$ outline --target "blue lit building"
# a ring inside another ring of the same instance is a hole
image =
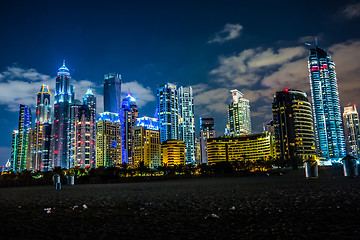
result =
[[[21,171],[26,169],[27,167],[28,161],[31,159],[30,146],[29,138],[30,134],[32,117],[31,113],[31,109],[26,105],[20,104],[19,108],[19,120],[17,137],[16,160],[14,163],[14,167],[13,168],[15,172],[21,172]]]
[[[144,165],[152,169],[157,167],[161,165],[161,151],[160,138],[158,124],[157,119],[153,118],[146,117],[142,117],[137,119],[136,126],[134,127],[133,146],[133,164],[137,167],[141,161]]]
[[[178,89],[179,109],[179,140],[184,141],[185,145],[185,160],[186,164],[196,164],[195,153],[195,129],[194,110],[193,93],[191,87],[181,87]]]
[[[107,73],[109,74],[104,74],[104,112],[111,112],[119,114],[121,106],[121,76],[120,74],[112,73]]]
[[[119,114],[110,112],[105,112],[100,114],[100,116],[97,122],[96,135],[96,167],[114,167],[119,166],[122,162],[122,156],[121,126]]]
[[[62,66],[58,70],[56,81],[55,93],[54,102],[54,111],[53,134],[53,167],[59,166],[62,168],[71,168],[72,165],[69,159],[69,140],[70,118],[70,106],[74,101],[74,86],[70,84],[70,78],[71,80],[69,69],[65,65],[65,60]]]
[[[50,105],[51,98],[51,94],[48,85],[43,84],[39,91],[37,95],[36,116],[34,138],[34,149],[32,169],[36,171],[40,170],[43,171],[48,171],[52,169],[52,160],[51,137],[52,139],[51,132],[52,125],[51,122],[51,103]]]
[[[139,115],[138,109],[136,103],[136,99],[130,94],[129,94],[123,99],[122,103],[122,107],[120,111],[120,114],[122,129],[121,128],[122,134],[122,162],[124,163],[133,164],[132,158],[133,146],[133,129],[135,125],[137,119]]]
[[[176,85],[169,83],[161,86],[157,89],[157,108],[159,121],[160,137],[161,142],[168,140],[175,139],[179,139],[179,110],[178,95]]]
[[[310,54],[308,62],[312,101],[313,102],[312,106],[314,115],[314,120],[316,144],[317,150],[319,156],[332,161],[338,161],[346,155],[346,150],[344,134],[342,124],[342,118],[340,110],[340,106],[338,89],[335,68],[335,64],[331,59],[330,55],[324,50],[318,47],[317,42],[314,48],[310,49]]]

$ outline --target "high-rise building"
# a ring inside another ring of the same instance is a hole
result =
[[[276,148],[277,156],[292,165],[295,164],[300,164],[300,162],[295,162],[295,157],[298,157],[304,160],[309,159],[314,157],[316,153],[315,148],[315,142],[311,106],[308,100],[306,93],[298,90],[286,89],[283,91],[276,92],[272,105],[273,117],[273,124],[275,132]]]
[[[185,145],[185,158],[186,164],[196,164],[195,157],[195,131],[194,110],[193,93],[191,87],[180,87],[178,90],[179,112],[179,128],[180,132],[179,137],[180,140],[184,141]]]
[[[243,94],[239,91],[236,88],[235,90],[231,90],[233,101],[228,106],[228,116],[229,132],[230,136],[239,136],[251,134],[251,126],[250,109],[249,100],[245,99]]]
[[[211,164],[219,162],[224,162],[245,161],[268,160],[269,158],[274,156],[272,155],[274,151],[272,150],[274,147],[272,143],[271,136],[269,133],[262,133],[260,134],[255,134],[244,136],[240,136],[234,137],[226,136],[215,138],[210,138],[207,143],[208,149],[208,163]]]
[[[179,140],[169,140],[161,142],[161,158],[162,164],[169,166],[182,165],[186,164],[185,163],[185,145],[183,141]]]
[[[20,104],[19,117],[18,134],[18,139],[16,151],[16,159],[14,169],[15,172],[21,172],[21,171],[26,169],[27,168],[28,160],[30,160],[30,143],[29,138],[31,127],[32,116],[31,115],[31,109],[26,105]]]
[[[129,94],[123,99],[122,103],[122,107],[120,111],[120,115],[122,127],[122,162],[124,163],[133,164],[132,156],[133,148],[133,135],[134,127],[136,123],[136,121],[139,116],[138,108],[137,107],[135,98],[130,94]]]
[[[70,118],[70,106],[74,101],[74,86],[70,84],[70,78],[71,80],[69,69],[65,65],[65,60],[62,66],[58,70],[56,81],[55,95],[54,100],[54,111],[53,134],[53,165],[54,167],[58,166],[62,168],[68,168],[72,167],[69,156],[69,140]]]
[[[340,106],[338,89],[335,68],[335,64],[331,59],[330,55],[324,50],[318,47],[316,42],[315,48],[310,49],[310,54],[308,62],[308,66],[309,72],[314,120],[316,146],[319,156],[336,162],[346,155],[345,141],[342,124],[342,117],[340,111]]]
[[[70,116],[71,121],[70,128],[70,161],[73,167],[82,168],[88,168],[95,167],[95,158],[96,154],[95,145],[96,136],[95,119],[96,99],[91,90],[89,88],[83,99],[82,104],[75,104],[71,105]]]
[[[195,153],[196,165],[199,165],[201,160],[201,149],[200,140],[199,138],[195,138]]]
[[[157,167],[161,165],[161,154],[160,135],[157,121],[155,118],[143,117],[137,119],[136,126],[134,127],[133,144],[133,163],[135,166],[142,162],[148,167],[152,169]]]
[[[122,146],[121,145],[121,125],[119,117],[119,114],[115,113],[107,112],[103,112],[105,113],[101,113],[99,119],[97,123],[96,146],[96,168],[101,166],[106,167],[113,167],[118,166],[122,163],[121,150]]]
[[[32,168],[36,171],[40,170],[43,171],[47,171],[51,170],[52,166],[52,160],[51,137],[51,126],[52,128],[51,119],[51,109],[50,100],[51,94],[48,85],[43,84],[39,91],[37,95],[36,116],[34,138],[34,145],[33,164]]]
[[[200,141],[201,155],[201,159],[199,163],[200,164],[208,164],[207,155],[207,140],[210,138],[214,138],[216,137],[216,133],[214,127],[214,118],[200,118]]]
[[[359,119],[359,115],[356,108],[355,104],[351,106],[344,107],[344,110],[343,117],[345,134],[347,146],[347,150],[349,154],[356,158],[360,158],[360,138]]]
[[[160,138],[161,142],[168,140],[179,139],[179,112],[178,95],[177,91],[176,86],[170,83],[160,86],[157,90],[157,107],[159,120]]]
[[[16,172],[17,154],[18,154],[19,136],[19,131],[17,130],[13,130],[12,138],[11,149],[10,167],[10,171],[15,172]]]
[[[109,74],[104,74],[104,112],[110,112],[114,113],[119,114],[121,106],[121,75],[116,73],[107,73]]]

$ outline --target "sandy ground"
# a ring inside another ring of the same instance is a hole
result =
[[[0,189],[0,239],[316,239],[360,239],[360,178],[346,178],[341,175],[341,169],[320,169],[320,178],[307,180],[302,171],[294,171],[282,176],[195,179],[152,182],[113,184],[64,186],[60,191],[51,186],[7,188]]]

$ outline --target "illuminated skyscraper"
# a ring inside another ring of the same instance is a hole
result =
[[[19,131],[17,130],[13,130],[12,138],[11,151],[10,167],[10,171],[15,172],[16,172],[17,154],[18,154],[19,136]]]
[[[51,95],[48,85],[43,84],[40,90],[37,95],[36,116],[35,128],[34,137],[34,145],[33,164],[32,169],[36,171],[39,170],[43,171],[47,171],[51,170],[52,166],[52,160],[51,137],[51,126],[52,128],[51,119],[51,110],[50,99]]]
[[[133,163],[136,167],[141,161],[148,167],[152,169],[161,165],[161,154],[160,135],[157,121],[155,118],[143,117],[137,119],[136,126],[134,127],[133,148]]]
[[[251,133],[251,126],[250,111],[249,100],[248,100],[244,98],[242,93],[236,89],[231,91],[233,98],[233,100],[228,107],[228,116],[229,132],[231,136],[238,136],[247,135]]]
[[[75,104],[71,105],[70,116],[71,121],[70,136],[70,161],[72,166],[79,168],[88,168],[95,167],[95,157],[96,153],[95,146],[96,135],[95,120],[96,98],[95,97],[89,88],[85,96],[81,99],[83,100],[82,104]]]
[[[70,84],[70,78],[71,80],[69,69],[65,65],[65,60],[60,68],[59,68],[56,80],[56,84],[54,102],[54,111],[53,134],[53,167],[59,166],[62,168],[68,168],[72,167],[69,156],[69,140],[70,118],[70,106],[74,101],[74,86]]]
[[[285,89],[285,90],[276,93],[272,104],[273,118],[273,124],[275,132],[276,148],[277,155],[286,162],[290,164],[294,167],[301,162],[296,162],[294,157],[297,156],[305,160],[309,159],[315,156],[315,142],[311,106],[305,93],[298,90]]]
[[[133,146],[133,133],[137,118],[138,118],[139,114],[135,98],[130,94],[129,94],[123,99],[122,104],[121,113],[120,113],[122,128],[122,162],[124,163],[133,164],[132,158]]]
[[[104,112],[110,112],[119,114],[121,106],[121,76],[120,74],[112,73],[107,73],[109,74],[104,74]]]
[[[310,49],[310,54],[308,62],[309,75],[310,79],[311,92],[313,104],[312,104],[314,116],[315,135],[318,154],[324,158],[337,161],[346,155],[345,140],[342,125],[342,119],[340,111],[339,95],[338,90],[335,68],[335,64],[328,53],[322,49],[318,47],[316,42],[315,48]]]
[[[344,110],[343,116],[345,135],[347,143],[347,147],[348,153],[356,158],[360,158],[360,138],[359,119],[359,115],[356,108],[356,107],[355,103],[354,105],[345,107]]]
[[[14,168],[15,173],[16,172],[20,172],[25,169],[26,169],[28,160],[30,160],[30,145],[29,138],[31,127],[31,123],[32,119],[31,112],[30,108],[26,105],[20,104],[19,116],[18,139],[18,143],[16,151],[16,160]]]
[[[160,134],[160,138],[161,142],[172,139],[179,139],[179,110],[178,95],[177,91],[176,86],[170,83],[160,86],[157,90],[157,106],[159,121]]]
[[[122,154],[121,137],[121,126],[119,116],[119,114],[108,112],[101,113],[99,119],[97,123],[96,146],[96,168],[101,166],[106,167],[113,167],[118,166],[122,163],[122,159],[121,154]]]
[[[179,128],[180,132],[179,139],[185,142],[185,156],[186,164],[196,164],[195,157],[195,133],[194,110],[194,106],[192,88],[190,87],[181,87],[178,89],[179,111]]]
[[[201,155],[201,159],[200,164],[208,164],[207,157],[207,140],[210,138],[214,138],[216,137],[216,133],[214,127],[214,118],[200,118],[200,141]]]

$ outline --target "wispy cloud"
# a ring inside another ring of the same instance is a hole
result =
[[[360,3],[354,3],[346,6],[342,11],[342,13],[346,18],[351,19],[355,18],[360,17]]]
[[[227,23],[221,31],[216,33],[215,34],[208,42],[209,43],[222,43],[240,37],[241,32],[243,28],[243,26],[239,24],[233,24]]]

